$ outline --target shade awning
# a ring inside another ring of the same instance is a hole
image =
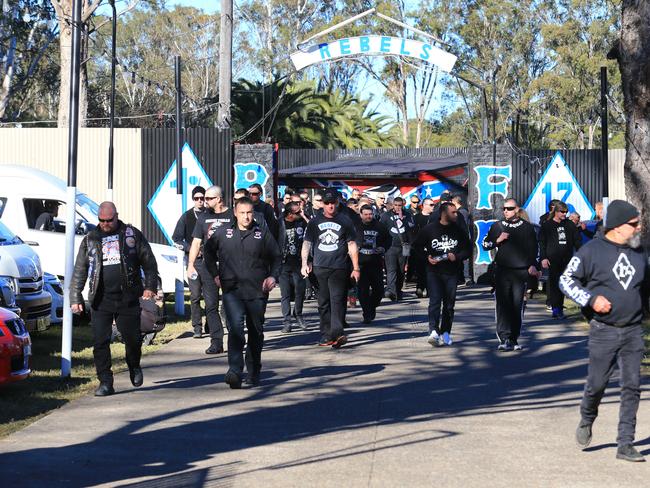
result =
[[[420,173],[435,172],[466,165],[468,161],[468,156],[465,152],[449,156],[435,157],[405,157],[401,158],[381,157],[365,157],[343,158],[321,163],[305,166],[283,169],[279,171],[280,177],[294,177],[298,178],[311,177],[323,178],[328,177],[344,178],[365,177],[417,177]]]

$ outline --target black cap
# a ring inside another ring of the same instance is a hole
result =
[[[639,216],[639,212],[638,209],[628,202],[621,200],[614,200],[607,206],[604,227],[608,230],[618,227]]]
[[[323,202],[326,203],[336,203],[339,199],[339,194],[336,190],[332,189],[326,189],[323,193]]]
[[[204,196],[206,190],[201,186],[195,186],[192,191],[192,199],[196,194],[197,193],[202,193]]]

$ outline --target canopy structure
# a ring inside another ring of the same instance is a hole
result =
[[[311,165],[279,170],[280,179],[303,178],[338,179],[345,178],[417,178],[427,174],[435,174],[452,169],[466,166],[468,161],[468,155],[464,153],[459,153],[451,156],[433,157],[404,157],[398,158],[385,156],[381,157],[348,157]]]

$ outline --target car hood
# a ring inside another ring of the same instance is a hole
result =
[[[0,247],[0,275],[22,278],[30,278],[36,280],[42,276],[42,272],[40,260],[37,254],[26,244],[19,244],[15,245],[9,245]]]

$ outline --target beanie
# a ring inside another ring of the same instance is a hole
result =
[[[193,199],[196,194],[196,193],[200,193],[204,195],[205,195],[205,189],[201,186],[197,186],[193,188],[192,193],[192,197]]]
[[[639,216],[639,210],[631,204],[622,200],[614,200],[607,206],[604,225],[605,229],[609,230],[618,227]]]

